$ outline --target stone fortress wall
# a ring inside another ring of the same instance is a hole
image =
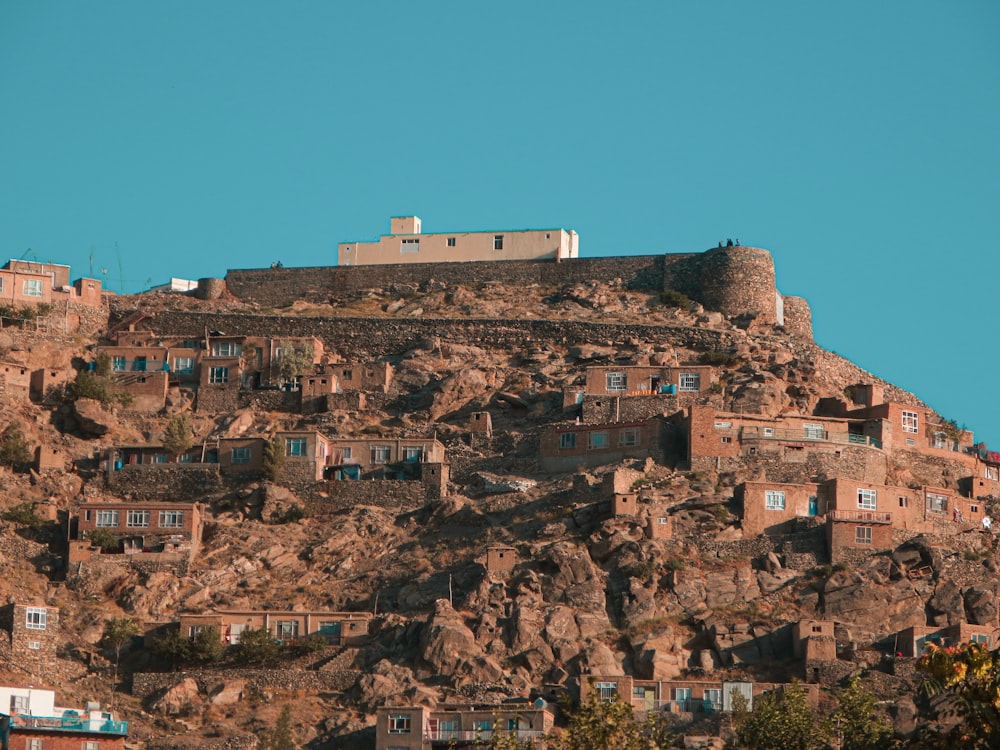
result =
[[[490,281],[501,281],[513,286],[543,285],[548,286],[593,280],[611,282],[619,278],[628,289],[651,291],[677,290],[707,308],[731,317],[745,316],[766,324],[782,323],[790,334],[812,339],[811,315],[806,300],[794,297],[784,298],[777,292],[773,259],[767,250],[741,246],[717,248],[698,254],[678,254],[569,259],[556,262],[548,260],[410,264],[332,267],[229,270],[225,279],[230,292],[243,300],[273,307],[290,306],[296,299],[322,304],[365,289],[396,287],[419,287],[434,283],[444,286],[477,286]]]

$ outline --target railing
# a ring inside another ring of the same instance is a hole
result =
[[[860,510],[830,510],[828,516],[835,521],[846,521],[885,524],[891,524],[893,515],[889,512],[884,512]]]
[[[542,739],[545,733],[538,730],[427,730],[424,736],[426,741],[435,742],[475,742],[480,741],[489,742],[495,733],[500,737],[510,736],[520,741],[534,741]]]
[[[101,719],[92,719],[85,715],[66,715],[59,717],[27,716],[12,713],[9,717],[11,727],[36,728],[43,728],[47,730],[112,734],[127,735],[127,722]]]
[[[740,437],[741,441],[764,440],[787,440],[825,442],[866,445],[877,448],[882,448],[882,443],[878,438],[854,433],[837,433],[826,430],[775,428],[742,427]]]
[[[697,698],[661,701],[657,700],[645,700],[637,698],[632,704],[634,709],[640,711],[660,710],[670,713],[698,713],[722,711],[722,702],[704,698]]]

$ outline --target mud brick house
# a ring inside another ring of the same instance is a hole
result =
[[[330,466],[335,468],[339,478],[416,478],[407,475],[406,467],[426,463],[443,463],[445,456],[444,445],[434,438],[330,438]],[[356,471],[358,476],[349,476],[352,466]]]
[[[545,429],[540,433],[539,450],[539,460],[543,470],[551,472],[573,471],[582,466],[597,466],[629,459],[642,459],[651,457],[662,462],[662,439],[663,421],[657,417],[641,421],[587,425],[577,424],[560,424]]]
[[[267,441],[260,437],[236,437],[205,441],[187,451],[172,462],[161,443],[152,443],[137,445],[120,445],[109,449],[105,461],[106,471],[110,481],[114,473],[140,467],[152,467],[179,466],[193,468],[211,467],[222,476],[252,476],[262,472],[264,451]]]
[[[20,399],[28,399],[30,391],[32,374],[28,366],[16,362],[0,361],[0,393]]]
[[[340,391],[362,391],[374,393],[387,393],[391,385],[393,376],[393,369],[390,363],[377,361],[364,363],[337,363],[326,365],[322,371],[336,377]]]
[[[70,266],[66,265],[22,260],[9,260],[0,270],[0,304],[50,304],[56,302],[67,302],[99,308],[103,303],[101,282],[95,279],[81,278],[70,284]]]
[[[510,572],[515,566],[517,562],[517,557],[516,548],[503,545],[493,545],[487,548],[486,561],[485,566],[489,574],[498,574],[502,575]]]
[[[752,708],[755,697],[767,692],[783,689],[786,685],[782,683],[758,683],[742,680],[643,680],[628,676],[604,676],[591,675],[581,678],[580,685],[581,701],[595,691],[605,700],[621,700],[629,704],[637,711],[666,711],[672,713],[691,713],[730,712],[734,710],[734,695],[741,695],[747,702],[748,707]],[[807,698],[814,706],[818,703],[819,694],[817,685],[802,685],[807,692]]]
[[[532,703],[518,702],[484,705],[464,705],[460,707],[392,706],[380,707],[376,713],[376,750],[422,750],[434,747],[481,746],[499,733],[508,734],[522,743],[532,743],[541,747],[546,734],[550,732],[554,724],[554,712],[540,699]]]
[[[978,625],[966,623],[957,623],[946,627],[932,626],[912,626],[899,632],[895,642],[895,653],[905,657],[918,657],[924,654],[931,644],[940,647],[954,646],[966,643],[978,643],[991,650],[996,647],[1000,630],[996,625]]]
[[[30,387],[30,398],[35,401],[41,401],[51,389],[61,389],[75,376],[75,371],[71,368],[62,369],[52,368],[39,368],[32,372]]]
[[[49,445],[40,445],[36,447],[34,455],[34,469],[39,472],[54,471],[61,471],[65,470],[67,459],[64,451],[56,447]]]
[[[323,479],[325,468],[332,463],[331,440],[317,430],[302,430],[300,431],[285,431],[276,433],[274,438],[283,449],[285,458],[281,479],[285,481],[319,481]]]
[[[40,602],[29,604],[12,603],[0,608],[0,630],[4,631],[0,636],[0,660],[17,663],[23,669],[36,676],[44,675],[56,658],[56,649],[63,644],[59,626],[59,609]]]
[[[275,639],[284,643],[291,643],[310,636],[321,636],[336,645],[350,645],[363,642],[368,637],[368,628],[372,615],[364,612],[238,610],[216,610],[210,613],[181,615],[179,623],[181,636],[192,638],[201,631],[211,627],[217,629],[223,642],[232,645],[239,643],[241,632],[251,629],[266,629]]]
[[[658,394],[697,394],[708,390],[714,380],[714,370],[711,366],[699,365],[671,366],[651,366],[629,365],[621,366],[608,365],[586,367],[584,391],[585,395],[598,396],[632,396]]]
[[[117,720],[111,711],[103,711],[98,703],[88,703],[86,707],[79,709],[55,707],[55,691],[42,688],[14,688],[0,687],[0,700],[3,706],[10,706],[9,714],[0,715],[0,746],[4,750],[86,750],[124,750],[124,742],[127,735],[127,722]]]
[[[68,560],[71,565],[87,562],[98,556],[118,562],[146,561],[151,562],[188,562],[196,556],[200,548],[204,509],[200,503],[152,502],[95,502],[81,504],[74,518],[70,519]],[[119,538],[121,546],[114,554],[104,555],[88,541],[88,535],[99,529],[113,533]]]
[[[793,624],[792,631],[793,654],[795,658],[802,659],[807,662],[817,660],[829,661],[837,659],[837,646],[835,634],[835,622],[828,620],[801,620]]]
[[[390,233],[373,242],[344,242],[338,244],[337,266],[385,264],[545,259],[560,260],[578,257],[578,235],[573,230],[553,229],[434,233],[428,234],[422,233],[422,222],[417,216],[402,216],[390,218]]]
[[[493,429],[491,416],[489,412],[474,412],[469,416],[468,428],[470,432],[489,438],[493,436]]]

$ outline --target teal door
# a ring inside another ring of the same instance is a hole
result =
[[[810,517],[818,515],[818,501],[816,497],[810,496],[808,503],[808,514]]]

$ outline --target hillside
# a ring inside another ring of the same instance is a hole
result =
[[[309,292],[285,305],[274,291],[249,294],[123,296],[111,298],[105,325],[62,332],[0,330],[0,361],[9,367],[54,372],[52,386],[34,394],[9,372],[0,399],[0,432],[58,456],[45,466],[2,468],[2,590],[8,603],[58,609],[58,630],[37,655],[17,653],[17,637],[4,650],[7,682],[52,685],[64,705],[111,698],[115,653],[101,644],[106,618],[132,617],[150,637],[124,646],[115,701],[134,747],[252,747],[289,704],[298,743],[313,748],[376,748],[376,710],[387,705],[431,707],[577,694],[590,677],[617,685],[627,677],[675,691],[706,682],[810,683],[822,704],[844,679],[856,673],[886,702],[900,732],[914,728],[913,639],[945,631],[997,637],[995,536],[980,529],[999,489],[972,437],[905,392],[812,343],[806,302],[787,296],[780,321],[766,292],[721,298],[708,270],[690,283],[668,264],[665,281],[594,271],[592,279],[516,284],[500,276],[457,283],[460,272],[426,267],[403,281]],[[235,646],[221,657],[172,665],[151,643],[184,621],[222,611],[347,613],[361,618],[368,632],[330,644],[288,643],[264,665],[241,663]],[[122,512],[162,502],[201,504],[204,524],[189,560],[138,547],[144,557],[90,552],[80,503],[121,503]],[[353,468],[395,441],[419,449],[419,471],[405,464]],[[675,722],[685,733],[719,733],[719,716],[681,708]],[[273,374],[293,349],[307,359],[294,390]],[[169,431],[184,421],[192,428],[190,443],[160,464]],[[109,398],[82,398],[77,370],[108,384]],[[153,366],[192,350],[202,373]],[[376,386],[344,384],[373,365],[390,374]],[[288,450],[281,467],[265,470],[271,440]],[[307,401],[308,378],[341,380]],[[266,340],[273,364],[250,361]],[[233,473],[245,455],[260,471]],[[810,639],[801,622],[824,628]],[[101,374],[101,354],[114,368]]]

